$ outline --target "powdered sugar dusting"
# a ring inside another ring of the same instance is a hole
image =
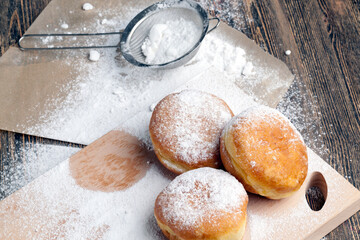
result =
[[[173,147],[169,150],[175,154],[175,158],[178,158],[187,163],[197,163],[213,157],[218,154],[218,149],[220,132],[227,121],[231,119],[232,113],[228,108],[221,100],[214,96],[201,91],[187,90],[174,95],[161,101],[156,108],[157,113],[154,119],[154,135],[159,142]]]
[[[203,58],[205,59],[216,68],[225,73],[225,74],[239,76],[242,74],[246,75],[250,75],[252,72],[252,64],[246,58],[246,54],[245,50],[228,42],[222,40],[212,35],[208,35],[207,37],[208,41],[204,41],[202,48],[199,52],[197,58]]]
[[[201,32],[194,22],[180,18],[172,21],[168,21],[163,24],[155,24],[150,30],[148,37],[144,41],[141,48],[143,53],[146,57],[145,62],[153,64],[161,64],[169,62],[183,56],[195,46],[201,36]]]
[[[82,7],[82,9],[86,11],[91,10],[94,8],[92,4],[88,3],[84,3]]]
[[[251,161],[250,163],[251,167],[255,167],[256,166],[256,162],[255,161]]]
[[[267,122],[272,123],[275,125],[278,125],[279,119],[286,122],[288,126],[290,126],[293,130],[297,138],[299,138],[303,143],[304,141],[301,135],[294,125],[290,122],[290,120],[277,110],[263,105],[257,105],[259,106],[251,107],[242,112],[236,117],[234,119],[229,126],[233,126],[237,125],[239,121],[243,121],[243,117],[244,117],[249,120],[246,122],[252,125],[255,125],[263,121]],[[290,139],[289,141],[294,141],[294,139]]]
[[[248,213],[248,227],[250,228],[252,239],[256,240],[269,239],[290,239],[285,237],[281,238],[277,237],[279,232],[286,232],[284,227],[286,222],[292,222],[297,225],[297,230],[298,228],[300,233],[303,228],[307,229],[306,223],[305,226],[300,226],[305,224],[301,221],[305,216],[311,214],[311,209],[304,203],[301,202],[289,209],[286,209],[286,213],[282,210],[268,215],[263,214],[263,212],[254,210],[251,208],[249,208]],[[275,227],[268,227],[270,226],[277,226]]]
[[[224,171],[206,167],[189,171],[175,178],[160,194],[157,200],[159,206],[163,206],[161,209],[161,213],[168,222],[174,222],[180,228],[198,227],[203,221],[206,221],[207,216],[217,216],[224,214],[232,213],[236,215],[241,212],[240,208],[244,205],[247,198],[247,194],[242,185],[231,175]]]
[[[204,38],[198,53],[187,65],[178,68],[164,71],[152,69],[136,68],[126,61],[113,49],[105,49],[97,50],[102,57],[96,62],[89,62],[74,51],[69,53],[69,58],[64,54],[64,62],[70,66],[74,66],[74,71],[77,75],[67,83],[68,86],[63,86],[63,94],[67,94],[64,99],[54,101],[49,100],[45,109],[38,120],[37,115],[27,117],[26,122],[38,122],[30,128],[26,127],[28,133],[73,142],[88,144],[100,137],[140,110],[147,108],[160,97],[165,95],[201,73],[207,72],[208,68],[213,68],[220,72],[219,77],[228,78],[236,84],[240,82],[246,82],[253,85],[266,78],[276,79],[272,75],[279,75],[264,64],[260,67],[245,50],[245,46],[237,46],[240,44],[228,41],[219,27]],[[123,14],[119,14],[114,10],[110,9],[101,11],[101,16],[95,14],[94,21],[86,25],[70,23],[75,32],[79,28],[87,27],[88,31],[99,32],[116,31],[125,27],[134,15],[142,10],[140,6],[136,7],[124,6]],[[105,45],[118,45],[118,36],[101,41]],[[266,87],[266,92],[269,93],[280,88],[288,88],[284,85],[272,87]],[[84,44],[89,45],[95,45],[100,44],[91,38],[87,38]],[[241,89],[253,98],[255,94],[250,87]],[[243,73],[251,73],[252,79],[245,81],[247,77]],[[44,44],[51,44],[51,39],[44,38]],[[253,67],[252,71],[247,70],[251,64]],[[80,14],[88,14],[80,10]],[[76,55],[76,61],[72,60]]]
[[[0,200],[11,194],[23,186],[32,181],[47,171],[54,167],[60,162],[69,157],[81,149],[79,148],[41,143],[26,143],[21,150],[16,152],[13,156],[8,156],[4,159],[2,165],[3,169],[0,173]],[[17,145],[24,144],[17,139],[14,144]]]
[[[165,175],[160,175],[156,165],[152,165],[145,178],[136,183],[136,188],[130,188],[124,191],[108,193],[86,190],[76,185],[74,179],[70,176],[68,160],[42,176],[26,187],[26,191],[17,192],[11,199],[5,199],[0,208],[0,215],[7,212],[6,206],[14,207],[6,217],[0,217],[0,224],[3,228],[0,234],[0,239],[90,239],[94,238],[101,239],[163,239],[153,220],[153,206],[157,194],[170,181]],[[14,226],[22,226],[21,231],[13,231]],[[151,187],[148,186],[148,181],[152,182]],[[144,190],[138,191],[138,187]]]

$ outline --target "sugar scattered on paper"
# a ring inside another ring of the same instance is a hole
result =
[[[100,53],[98,51],[94,50],[90,50],[89,55],[89,60],[95,62],[99,60],[100,58]]]
[[[88,64],[80,59],[72,63],[79,76],[71,82],[71,90],[63,103],[48,107],[51,111],[45,113],[43,117],[44,121],[34,126],[30,131],[42,135],[57,139],[84,144],[88,144],[117,126],[129,116],[133,115],[140,109],[148,108],[160,95],[164,96],[164,92],[169,92],[187,81],[211,66],[224,73],[235,81],[242,76],[243,69],[247,63],[251,62],[247,57],[245,52],[241,47],[232,45],[214,32],[206,36],[198,53],[187,65],[166,71],[141,68],[136,68],[122,58],[112,49],[104,49],[97,65]],[[108,16],[106,24],[101,24],[101,18],[93,24],[88,27],[99,32],[112,31],[118,26],[126,26],[127,22],[131,20],[132,15],[128,10],[129,16],[120,16]],[[115,38],[107,40],[106,44],[116,45],[119,39]],[[258,73],[261,69],[254,66],[252,73]],[[131,9],[134,15],[140,9]],[[94,43],[89,39],[86,43],[90,45]],[[78,57],[69,51],[69,56]],[[46,42],[50,42],[50,39],[45,38]],[[240,53],[238,57],[234,52]]]
[[[252,63],[248,62],[246,58],[246,54],[245,50],[238,46],[236,46],[221,39],[210,34],[202,44],[202,47],[199,52],[195,58],[198,59],[204,59],[212,65],[218,69],[226,74],[231,75],[239,76],[243,73],[245,75],[251,74],[253,70],[253,66]]]
[[[251,62],[247,62],[244,67],[242,71],[242,74],[245,75],[251,75],[253,73],[253,69],[254,67],[252,63]]]
[[[94,8],[92,4],[88,3],[84,3],[82,7],[83,10],[87,11],[88,10],[92,10]]]
[[[68,24],[64,23],[62,25],[61,23],[61,28],[66,29],[70,28],[69,27]]]
[[[46,36],[48,37],[41,38],[43,44],[46,44],[53,41],[54,39],[54,37],[52,36]]]

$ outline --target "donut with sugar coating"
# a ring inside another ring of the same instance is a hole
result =
[[[165,236],[169,239],[185,240],[196,239],[227,240],[241,240],[245,232],[247,214],[246,213],[248,198],[247,194],[241,183],[234,177],[225,171],[208,167],[204,167],[186,172],[175,178],[158,196],[155,202],[154,214],[158,224]]]
[[[300,134],[287,118],[275,109],[263,106],[256,106],[248,109],[233,118],[226,126],[223,130],[220,140],[220,146],[221,158],[225,168],[241,182],[247,191],[264,196],[271,199],[278,199],[288,197],[297,191],[301,186],[307,176],[308,164],[307,148]]]
[[[178,174],[194,169],[202,167],[209,167],[218,168],[222,166],[219,150],[219,140],[221,132],[226,123],[232,118],[233,114],[230,108],[223,100],[212,94],[196,90],[185,90],[181,92],[170,94],[161,100],[156,106],[154,110],[150,121],[149,130],[151,139],[155,153],[162,164],[171,171]]]

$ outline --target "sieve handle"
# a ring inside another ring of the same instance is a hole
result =
[[[209,33],[218,27],[220,23],[220,19],[217,17],[212,17],[214,18],[210,18],[209,21],[209,22],[213,20],[216,20],[217,21],[216,25],[209,30],[207,31],[207,35]]]
[[[120,35],[124,32],[122,31],[118,32],[95,33],[72,33],[46,34],[26,34],[19,39],[18,45],[21,50],[58,50],[63,49],[61,50],[68,49],[80,49],[101,48],[116,48],[119,46],[117,45],[106,45],[100,46],[96,45],[92,46],[76,46],[70,47],[72,46],[66,47],[54,47],[50,48],[46,47],[22,47],[21,42],[26,38],[38,38],[52,36],[60,36],[64,37],[77,36],[90,36],[111,35]]]

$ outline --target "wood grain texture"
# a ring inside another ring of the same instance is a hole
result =
[[[360,88],[360,2],[349,0],[306,0],[302,1],[284,0],[272,0],[268,1],[254,0],[235,1],[215,0],[200,1],[209,9],[211,14],[218,16],[235,28],[243,32],[266,51],[285,62],[296,76],[295,81],[288,94],[280,104],[279,109],[286,113],[288,109],[301,109],[301,112],[292,111],[291,119],[298,119],[299,123],[309,127],[300,130],[308,144],[312,148],[335,169],[349,180],[356,188],[360,188]],[[5,52],[9,45],[14,44],[29,26],[49,0],[6,0],[0,2],[0,31],[1,53]],[[6,173],[6,166],[21,167],[25,164],[15,157],[26,143],[32,144],[43,139],[1,131],[0,136],[0,169],[2,176]],[[360,214],[358,213],[330,233],[325,239],[360,239]],[[288,48],[292,51],[290,57],[283,54]],[[58,144],[57,141],[45,140],[52,144]]]
[[[36,18],[51,0],[2,0],[0,3],[0,56],[11,46],[15,45],[20,37],[22,36]]]
[[[38,145],[47,146],[53,145],[80,148],[84,148],[85,145],[76,144],[64,142],[22,134],[0,130],[0,201],[33,180],[50,169],[50,164],[41,166],[42,170],[38,171],[32,171],[26,168],[33,159],[30,154],[35,154],[37,155],[42,153],[41,148],[39,149]],[[27,156],[23,153],[32,149],[34,151]]]

